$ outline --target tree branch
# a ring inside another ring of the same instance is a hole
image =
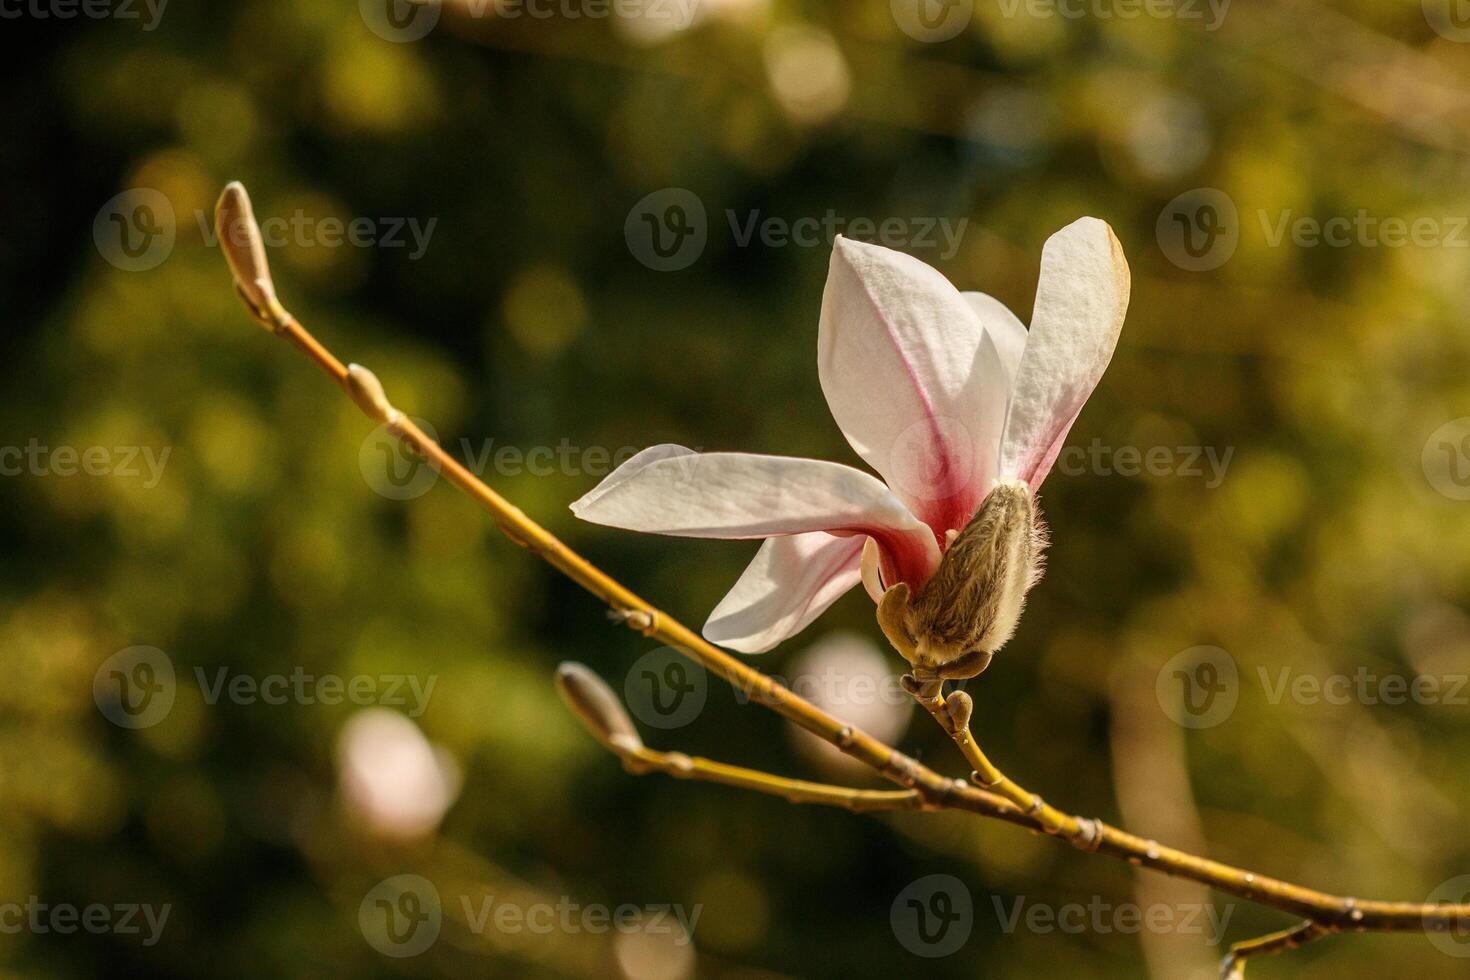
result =
[[[357,365],[345,366],[280,305],[272,285],[260,238],[243,185],[228,185],[217,207],[218,238],[235,277],[236,289],[255,321],[307,356],[375,421],[385,425],[413,453],[426,459],[489,514],[509,539],[537,555],[610,607],[626,626],[672,647],[764,705],[913,793],[923,809],[952,808],[1085,842],[1089,850],[1170,875],[1191,879],[1242,899],[1300,916],[1324,932],[1444,930],[1470,919],[1470,904],[1434,904],[1359,900],[1327,894],[1164,846],[1096,821],[1072,817],[1050,808],[1006,778],[986,759],[965,726],[955,726],[956,741],[989,790],[946,777],[822,709],[710,643],[585,560],[474,475],[390,403],[373,372]],[[835,803],[846,789],[807,783],[646,749],[634,753],[624,744],[635,765],[767,792],[806,794],[809,802]],[[1261,949],[1275,952],[1291,945],[1262,942]],[[1265,954],[1248,946],[1239,958]]]
[[[1221,980],[1244,980],[1247,959],[1275,955],[1281,952],[1294,949],[1330,934],[1333,931],[1309,920],[1290,928],[1254,939],[1233,944],[1221,964]]]

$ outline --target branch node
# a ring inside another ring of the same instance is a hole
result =
[[[1100,848],[1102,841],[1102,824],[1100,820],[1093,818],[1080,817],[1076,819],[1079,826],[1078,834],[1069,838],[1073,846],[1085,852],[1095,852]]]

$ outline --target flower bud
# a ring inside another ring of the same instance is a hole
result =
[[[558,667],[556,678],[557,688],[563,699],[599,740],[620,750],[633,751],[642,748],[643,744],[633,723],[611,689],[603,680],[584,665],[573,662],[565,662]]]
[[[273,313],[277,302],[261,232],[254,216],[249,196],[242,183],[235,181],[227,185],[216,204],[216,234],[241,296],[258,317]]]

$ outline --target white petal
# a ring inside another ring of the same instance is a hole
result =
[[[823,389],[836,421],[853,448],[876,469],[911,510],[940,532],[966,524],[995,475],[998,438],[1004,415],[1006,392],[1000,354],[969,302],[935,269],[903,253],[838,237],[835,243],[823,301],[819,332],[819,372]]]
[[[940,554],[933,534],[880,480],[853,468],[825,461],[738,453],[697,454],[678,446],[657,446],[638,454],[607,477],[597,488],[570,506],[578,518],[614,527],[679,536],[742,539],[820,531],[866,534],[878,539],[895,580],[923,584],[937,566]]]
[[[975,291],[966,291],[961,294],[980,320],[987,334],[995,344],[1006,381],[1005,399],[1009,399],[1011,389],[1027,340],[1027,328],[1005,304],[986,293]]]
[[[737,583],[713,611],[703,629],[703,635],[712,642],[743,653],[763,653],[801,630],[858,582],[860,554],[868,538],[864,536],[837,537],[820,531],[772,538],[764,543]]]
[[[1130,290],[1129,270],[1118,241],[1107,224],[1097,218],[1082,218],[1052,235],[1044,247],[1033,320],[1015,382],[1001,446],[1000,476],[1024,480],[1035,490],[1045,478],[1071,426],[1111,359],[1125,316]]]

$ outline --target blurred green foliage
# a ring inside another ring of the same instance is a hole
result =
[[[1133,303],[1115,363],[1073,431],[1072,444],[1232,450],[1220,485],[1189,475],[1054,474],[1043,495],[1056,543],[1017,637],[974,686],[978,732],[1000,764],[1056,802],[1256,869],[1343,893],[1417,900],[1467,867],[1470,710],[1463,704],[1274,704],[1257,671],[1453,676],[1470,670],[1470,520],[1420,463],[1432,432],[1470,411],[1465,247],[1271,244],[1277,219],[1359,214],[1452,221],[1466,214],[1469,49],[1436,32],[1417,3],[1276,1],[1233,7],[1215,31],[1185,18],[1055,17],[983,1],[958,38],[929,45],[901,32],[888,3],[713,2],[691,28],[666,35],[613,19],[476,17],[450,6],[422,41],[384,41],[350,1],[169,5],[153,31],[127,19],[6,21],[25,48],[5,93],[3,296],[7,310],[0,443],[171,449],[162,478],[25,475],[6,478],[0,528],[0,902],[172,904],[158,944],[116,934],[0,933],[4,975],[663,977],[1185,977],[1219,955],[1198,937],[1006,930],[997,905],[1160,901],[1130,869],[1000,827],[944,814],[861,818],[658,777],[632,780],[577,727],[550,684],[559,660],[584,660],[618,688],[648,643],[608,625],[598,604],[514,547],[447,486],[405,502],[374,494],[359,463],[371,425],[304,362],[247,322],[199,222],[227,179],[247,181],[260,216],[434,220],[424,254],[292,240],[272,253],[279,287],[293,311],[344,358],[373,366],[399,406],[432,422],[449,445],[637,447],[663,442],[853,461],[817,387],[814,339],[828,247],[739,245],[726,215],[967,218],[958,252],[913,248],[963,289],[990,291],[1028,319],[1041,242],[1082,213],[1112,222],[1133,268]],[[343,807],[334,746],[353,705],[209,703],[194,672],[436,676],[420,728],[457,763],[463,788],[437,834],[406,844],[379,840]],[[520,893],[589,903],[702,905],[691,962],[585,935],[521,942],[445,925],[446,939],[411,960],[381,957],[358,931],[358,905],[376,881],[423,873],[447,896]],[[754,546],[638,537],[574,523],[565,505],[597,482],[580,471],[490,473],[497,489],[637,591],[696,626],[737,577]],[[715,685],[697,722],[649,743],[809,777],[814,766],[778,721]],[[1448,977],[1460,965],[1419,936],[1345,937],[1251,969],[1266,977]],[[895,941],[889,906],[917,877],[956,873],[975,896],[975,932],[955,956],[923,962]],[[1152,693],[1161,666],[1197,644],[1223,647],[1240,667],[1240,702],[1226,723],[1191,732],[1170,724]],[[93,701],[93,674],[116,651],[142,643],[166,650],[180,677],[168,718],[136,732],[110,725]],[[691,189],[708,210],[709,245],[687,270],[663,274],[639,264],[623,234],[633,204],[666,186]],[[1239,211],[1239,246],[1221,267],[1193,273],[1170,262],[1155,229],[1167,202],[1197,186],[1223,189]],[[172,253],[149,271],[119,269],[92,236],[102,202],[131,187],[161,191],[175,212]],[[856,592],[760,666],[784,674],[796,654],[839,627],[877,638],[870,601]],[[958,776],[952,747],[921,718],[900,745]],[[1288,924],[1283,916],[1233,903],[1230,940]]]

